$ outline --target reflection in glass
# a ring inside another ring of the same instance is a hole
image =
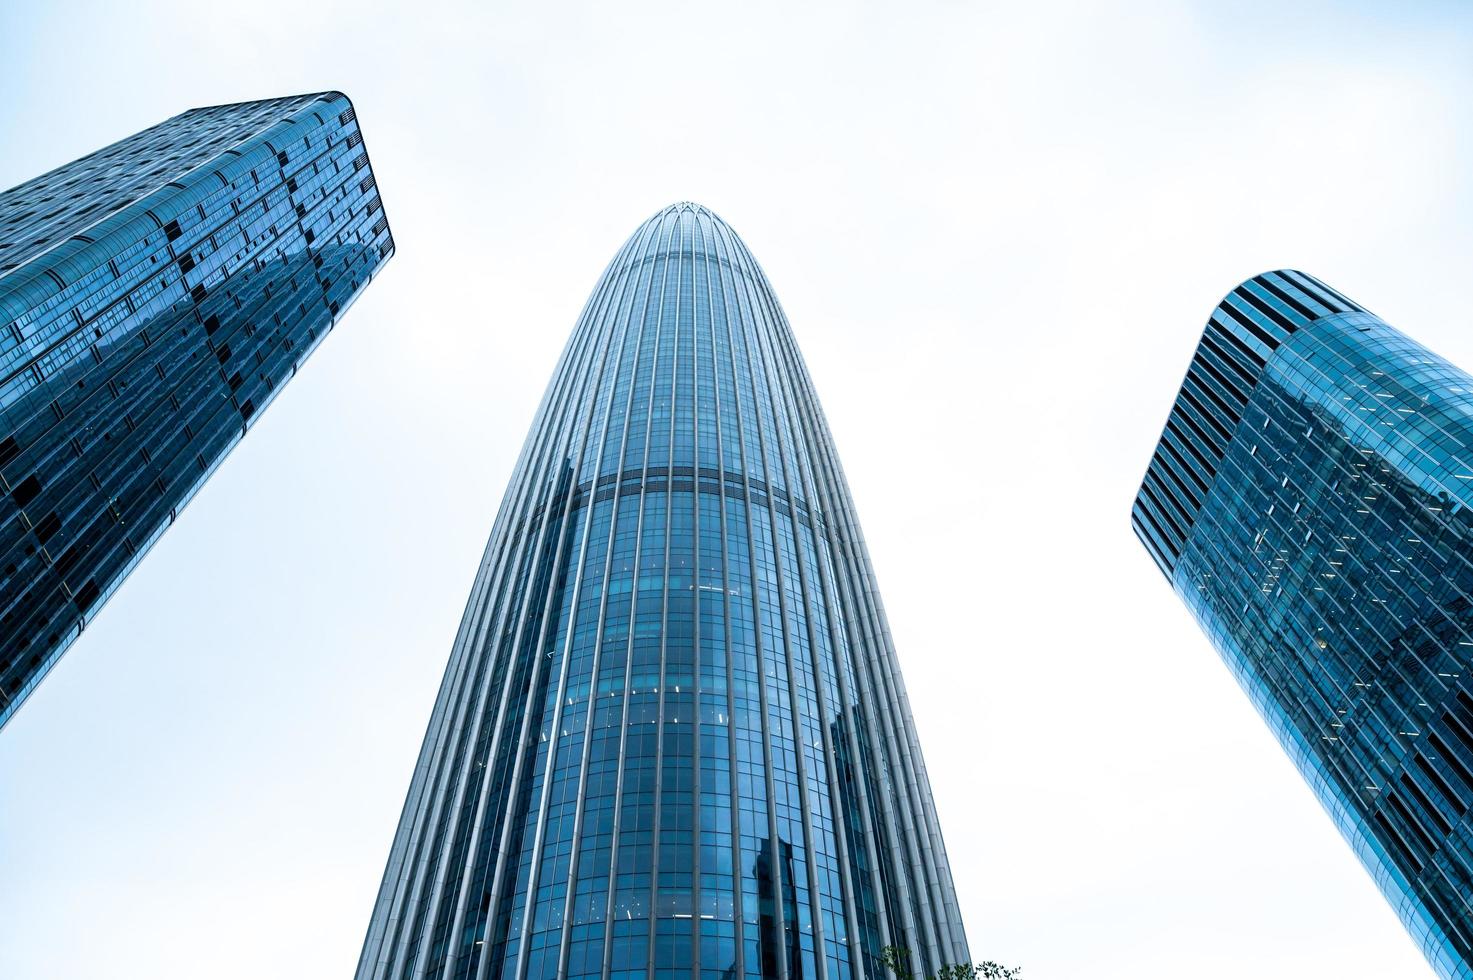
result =
[[[1198,620],[1441,977],[1473,979],[1473,597],[1473,379],[1312,277],[1288,270],[1262,275],[1239,286],[1213,311],[1132,511],[1135,531]]]
[[[0,567],[0,725],[4,724],[296,371],[394,250],[352,104],[338,92],[194,109],[0,194]]]

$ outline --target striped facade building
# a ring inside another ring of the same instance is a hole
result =
[[[870,562],[828,429],[790,329],[763,272],[730,227],[705,208],[685,202],[663,210],[637,229],[600,279],[556,368],[497,517],[429,724],[359,964],[358,978],[694,980],[881,978],[881,947],[909,947],[921,967],[966,960],[968,953],[929,786]]]

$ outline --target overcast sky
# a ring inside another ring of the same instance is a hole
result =
[[[1316,275],[1460,365],[1473,366],[1466,289],[1473,252],[1473,19],[1457,4],[1104,3],[594,4],[278,3],[81,4],[0,0],[0,187],[8,187],[194,106],[337,88],[353,97],[400,252],[0,736],[0,975],[8,980],[347,977],[355,964],[412,767],[481,550],[533,411],[583,302],[613,252],[647,215],[681,198],[706,203],[731,223],[765,267],[805,352],[851,482],[895,633],[974,953],[1024,965],[1029,980],[1404,979],[1431,975],[1417,949],[1129,530],[1129,505],[1208,313],[1244,277],[1287,265]]]

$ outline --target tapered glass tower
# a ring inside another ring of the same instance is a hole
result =
[[[881,946],[907,946],[925,965],[964,960],[968,953],[927,779],[866,549],[823,416],[787,323],[763,272],[731,228],[706,209],[686,202],[663,210],[638,229],[600,279],[554,373],[492,531],[423,745],[359,965],[359,978],[516,978],[878,978]]]
[[[144,554],[393,252],[393,244],[351,103],[338,92],[194,109],[0,194],[0,726],[6,722]]]
[[[1441,977],[1473,979],[1473,519],[1473,379],[1312,277],[1284,270],[1257,277],[1237,287],[1211,315],[1132,510],[1135,531],[1217,648]]]

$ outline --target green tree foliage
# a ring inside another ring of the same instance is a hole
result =
[[[990,960],[974,964],[969,963],[944,965],[934,976],[928,975],[923,980],[1022,980],[1021,968],[1016,967],[1008,968]],[[893,973],[898,980],[919,980],[909,964],[910,956],[909,950],[898,947],[888,946],[883,949],[881,959],[883,965]]]

